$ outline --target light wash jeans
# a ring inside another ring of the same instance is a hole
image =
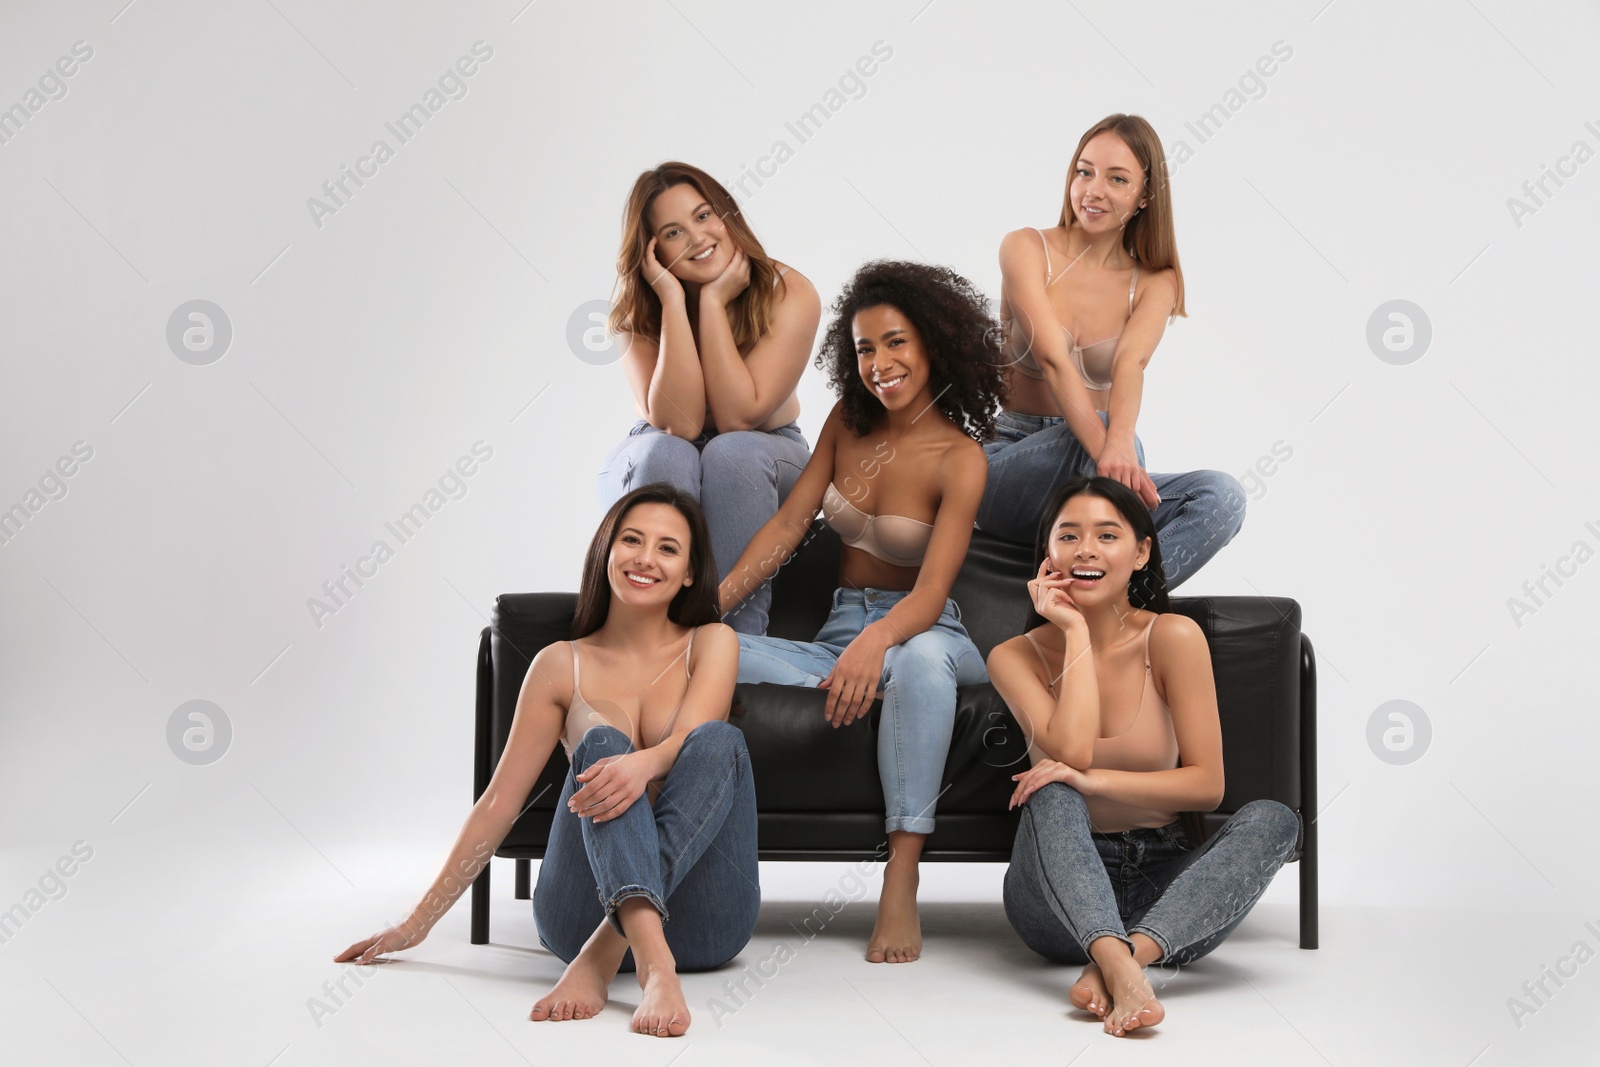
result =
[[[1095,476],[1097,469],[1094,461],[1061,417],[1028,415],[1002,410],[997,417],[994,437],[982,446],[989,459],[988,479],[976,523],[985,532],[1014,543],[1034,545],[1052,490],[1075,476]],[[1233,538],[1242,525],[1247,498],[1243,486],[1233,476],[1215,470],[1162,474],[1147,472],[1161,499],[1153,514],[1168,590],[1176,589]],[[1136,459],[1145,468],[1143,444],[1135,435]],[[1101,422],[1108,425],[1108,412],[1100,411]]]
[[[955,600],[947,598],[943,612],[932,627],[888,649],[879,685],[882,707],[877,743],[878,766],[886,804],[886,830],[931,834],[951,739],[957,702],[956,687],[988,681],[984,660],[962,624]],[[812,643],[741,634],[738,681],[816,687],[830,672],[847,645],[868,625],[882,619],[908,592],[836,588],[831,612]],[[843,729],[861,729],[860,720]]]
[[[694,442],[666,433],[639,419],[626,438],[607,455],[597,478],[601,508],[608,508],[628,491],[653,482],[667,482],[695,497],[706,514],[719,582],[726,577],[756,533],[776,512],[810,458],[810,448],[796,422],[768,431],[740,431],[721,433],[710,427]],[[767,629],[771,597],[770,578],[722,619],[739,633],[764,634]]]
[[[752,936],[760,905],[757,854],[757,821],[752,769],[741,730],[725,721],[711,721],[691,729],[653,804],[646,793],[616,818],[599,824],[571,813],[566,803],[579,786],[574,777],[602,758],[633,751],[629,737],[611,726],[590,727],[576,748],[553,821],[532,901],[539,942],[564,961],[570,962],[604,919],[622,933],[615,909],[626,898],[643,896],[662,914],[665,937],[680,971],[712,969],[737,956]],[[635,969],[630,949],[620,969]]]
[[[1012,927],[1030,948],[1056,963],[1089,963],[1088,946],[1100,936],[1114,936],[1131,944],[1131,933],[1144,933],[1162,948],[1162,961],[1186,965],[1213,950],[1238,926],[1293,850],[1298,838],[1298,819],[1293,811],[1277,801],[1257,800],[1247,803],[1197,850],[1177,821],[1163,827],[1104,834],[1092,831],[1083,794],[1062,782],[1048,783],[1025,803],[1003,889],[1004,908]]]

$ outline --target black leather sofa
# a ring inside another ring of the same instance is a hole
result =
[[[1300,946],[1310,950],[1318,945],[1317,904],[1315,670],[1310,640],[1301,632],[1299,603],[1279,596],[1173,597],[1173,608],[1200,623],[1210,643],[1223,731],[1226,793],[1218,811],[1204,815],[1208,835],[1250,799],[1275,798],[1298,813],[1302,829],[1295,853],[1300,879]],[[851,860],[882,856],[884,814],[875,756],[880,702],[867,720],[836,730],[823,721],[823,690],[742,683],[736,695],[745,712],[731,720],[745,732],[757,790],[759,850],[763,860]],[[1019,813],[1006,811],[1014,774],[1026,767],[1023,733],[992,686],[987,683],[959,689],[957,716],[933,833],[922,856],[929,861],[1008,861]],[[474,799],[481,796],[506,742],[518,694],[532,657],[547,644],[567,639],[577,596],[571,593],[502,594],[482,635],[477,663]],[[967,559],[952,591],[970,635],[982,653],[1022,631],[1030,614],[1025,586],[1035,569],[1030,550],[975,531]],[[837,535],[818,519],[802,549],[775,577],[769,634],[799,640],[812,640],[830,610],[840,547]],[[568,763],[558,745],[530,795],[533,799],[494,855],[516,860],[516,897],[529,898],[529,859],[542,857]],[[471,942],[488,942],[490,863],[472,886]]]

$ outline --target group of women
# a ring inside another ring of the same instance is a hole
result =
[[[1149,474],[1136,428],[1145,370],[1169,319],[1186,313],[1163,152],[1147,121],[1120,113],[1095,124],[1077,144],[1057,225],[1011,232],[1002,241],[998,324],[983,293],[949,268],[878,260],[859,269],[835,302],[816,356],[838,398],[811,449],[798,427],[797,385],[822,323],[818,293],[800,272],[769,258],[725,188],[698,168],[671,162],[639,176],[627,204],[612,320],[640,418],[604,461],[598,481],[606,512],[585,559],[571,641],[545,646],[527,672],[502,758],[434,884],[407,920],[350,946],[335,959],[362,962],[418,943],[503,841],[557,742],[571,761],[532,901],[539,938],[568,968],[530,1017],[561,1021],[597,1015],[618,971],[635,970],[642,992],[632,1029],[659,1037],[684,1034],[691,1018],[677,972],[719,967],[738,955],[752,935],[760,905],[754,784],[742,733],[727,720],[738,681],[823,687],[827,722],[848,729],[882,697],[877,743],[889,852],[867,960],[896,963],[919,958],[918,862],[937,807],[960,685],[991,681],[1029,738],[1030,767],[1014,776],[1021,820],[1004,886],[1004,911],[1023,942],[1049,959],[1084,967],[1068,998],[1119,1037],[1164,1018],[1145,968],[1183,965],[1209,952],[1236,927],[1297,844],[1298,816],[1276,801],[1251,801],[1204,841],[1193,813],[1215,809],[1224,794],[1221,737],[1208,645],[1198,625],[1169,609],[1168,593],[1226,544],[1242,524],[1244,491],[1222,473]],[[949,595],[975,528],[1034,548],[1039,570],[1028,586],[1036,625],[981,656]],[[766,637],[773,574],[800,547],[820,512],[843,544],[830,614],[812,642]]]

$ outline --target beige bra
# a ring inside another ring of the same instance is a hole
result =
[[[568,709],[562,741],[569,759],[587,730],[597,725],[611,725],[628,736],[635,751],[644,748],[643,740],[638,726],[621,709],[606,701],[604,710],[595,708],[583,697],[579,688],[579,666],[578,647],[575,641],[568,641],[572,651],[573,677],[574,681],[573,698]],[[682,698],[653,744],[658,744],[669,735],[682,708]],[[687,679],[692,677],[688,669],[696,629],[690,635],[684,655]]]
[[[828,525],[838,533],[843,544],[856,548],[893,565],[905,567],[918,567],[923,562],[933,529],[931,524],[898,515],[870,515],[853,506],[830,482],[823,500],[823,513]]]
[[[1092,390],[1106,390],[1112,387],[1111,377],[1116,344],[1121,334],[1085,346],[1079,345],[1070,331],[1063,327],[1069,352],[1087,387]],[[1030,348],[1025,345],[1014,320],[1008,320],[1006,336],[1009,350],[1015,354],[1021,349],[1011,366],[1027,377],[1043,380],[1044,374]],[[1132,315],[1139,267],[1135,264],[1129,291],[1129,314]],[[1045,248],[1047,268],[1047,288],[1053,281],[1053,269],[1050,263],[1049,247],[1041,232],[1036,230]]]

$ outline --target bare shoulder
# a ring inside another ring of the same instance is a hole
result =
[[[981,484],[987,478],[988,458],[981,445],[960,428],[952,423],[948,426],[944,441],[944,448],[940,464],[940,473],[947,481],[961,479],[979,479]]]
[[[548,643],[534,657],[524,683],[524,689],[535,688],[543,691],[541,695],[564,705],[570,704],[575,688],[572,645],[565,640]]]
[[[1166,612],[1157,615],[1151,626],[1149,645],[1152,668],[1161,663],[1193,662],[1196,656],[1209,657],[1209,646],[1202,628],[1192,619],[1178,612]]]
[[[1177,292],[1177,279],[1175,270],[1170,267],[1148,273],[1141,273],[1136,284],[1135,302],[1136,306],[1148,300],[1169,305],[1175,304]]]
[[[691,674],[699,664],[730,659],[737,660],[739,650],[738,633],[726,624],[719,621],[701,625],[696,629],[689,666]]]
[[[1042,234],[1040,230],[1033,227],[1022,227],[1010,231],[1003,236],[999,249],[1002,265],[1008,261],[1030,263],[1036,261],[1042,265],[1045,257]]]

